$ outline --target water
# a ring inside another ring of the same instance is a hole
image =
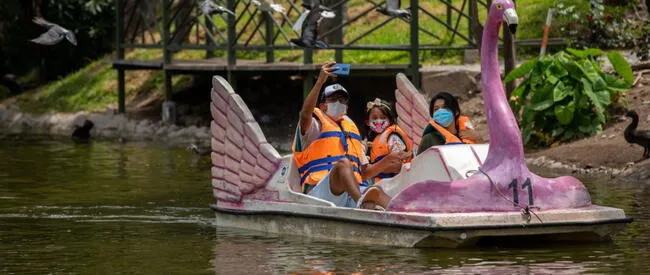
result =
[[[89,273],[112,274],[116,273],[139,274],[211,274],[314,273],[325,272],[374,274],[379,273],[415,273],[458,274],[471,273],[526,274],[603,273],[636,274],[650,273],[650,191],[646,183],[610,182],[600,179],[584,179],[596,203],[623,208],[635,221],[612,242],[586,245],[529,243],[516,247],[489,246],[458,250],[397,248],[304,240],[296,236],[278,236],[216,227],[209,205],[212,201],[209,179],[209,159],[195,156],[183,148],[172,148],[156,144],[133,143],[121,144],[98,141],[86,144],[76,144],[66,139],[55,139],[43,136],[0,136],[0,274]]]

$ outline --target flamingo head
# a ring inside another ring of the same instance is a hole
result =
[[[511,0],[496,0],[491,3],[489,14],[489,19],[494,20],[499,24],[503,22],[507,24],[509,29],[512,34],[515,34],[517,29],[518,23],[518,17],[515,8],[514,2]]]

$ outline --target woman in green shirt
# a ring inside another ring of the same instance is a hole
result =
[[[461,111],[458,102],[454,96],[446,92],[440,92],[433,97],[430,102],[430,112],[431,120],[424,130],[417,154],[421,153],[432,146],[443,145],[452,142],[446,137],[451,137],[457,140],[461,143],[465,143],[474,144],[482,141],[474,129],[469,118],[461,115]],[[433,126],[434,122],[438,127]],[[441,133],[442,130],[446,133]]]

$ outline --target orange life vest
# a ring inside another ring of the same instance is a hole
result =
[[[409,138],[404,132],[398,125],[395,124],[390,126],[381,134],[376,136],[372,142],[372,146],[370,150],[370,163],[374,163],[378,162],[391,152],[388,146],[388,139],[390,135],[394,133],[399,135],[405,143],[407,152],[412,152],[412,144]],[[378,183],[381,179],[394,177],[398,173],[379,173],[375,178],[375,183]],[[412,161],[410,157],[407,161],[408,162]]]
[[[475,140],[465,138],[461,139],[455,135],[451,133],[445,128],[436,123],[434,120],[429,120],[429,124],[445,138],[445,144],[467,143],[468,144],[476,144]],[[459,116],[457,123],[459,129],[457,130],[462,131],[467,129],[467,124],[470,120],[467,116]]]
[[[302,190],[305,190],[305,184],[316,185],[334,166],[336,162],[346,158],[350,160],[353,166],[354,174],[360,185],[367,185],[367,182],[362,181],[360,168],[363,155],[363,146],[358,129],[352,120],[346,116],[341,120],[339,124],[331,119],[318,108],[314,108],[314,112],[315,118],[319,120],[321,124],[321,129],[319,137],[310,144],[301,152],[295,152],[296,140],[300,138],[297,133],[294,139],[294,149],[293,156],[298,168],[301,177],[300,179]]]

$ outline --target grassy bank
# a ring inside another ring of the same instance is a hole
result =
[[[117,74],[108,60],[110,55],[89,64],[76,72],[58,80],[10,99],[13,104],[17,104],[23,111],[32,113],[90,111],[104,110],[108,107],[116,108],[117,96]],[[535,39],[541,37],[547,9],[556,4],[551,0],[517,0],[520,23],[519,39]],[[163,73],[159,71],[126,71],[126,85],[127,103],[137,99],[156,97],[162,98],[164,93]],[[409,24],[400,20],[394,20],[357,42],[362,45],[409,44]],[[344,51],[344,59],[345,63],[406,64],[410,60],[407,52],[388,52],[353,50]],[[421,26],[441,37],[440,41],[421,32],[421,44],[458,45],[465,45],[460,39],[451,40],[451,33],[429,17],[421,15]],[[420,51],[422,65],[447,64],[457,64],[462,62],[463,51]],[[372,11],[369,15],[346,27],[344,41],[350,41],[385,19],[383,15]],[[163,51],[139,49],[127,53],[126,59],[143,60],[161,59]],[[438,1],[421,1],[421,5],[428,11],[444,20],[446,16],[446,7]],[[275,52],[276,60],[302,62],[303,50],[288,50]],[[174,59],[202,59],[205,55],[205,51],[180,51],[174,55]],[[370,3],[360,0],[349,1],[348,13],[354,15],[369,7]],[[334,50],[321,50],[314,52],[314,62],[319,63],[334,59]],[[190,84],[191,76],[175,76],[173,80],[173,86],[176,91]],[[262,60],[265,56],[264,52],[246,52],[240,51],[237,58]],[[459,23],[459,29],[463,30],[467,28],[467,19],[457,20],[459,15],[455,12],[451,22]],[[583,3],[567,0],[557,2],[570,3],[583,10],[588,8],[588,0]],[[481,22],[485,19],[486,13],[485,9],[480,9]],[[214,51],[217,57],[225,57],[224,51]],[[455,6],[460,7],[463,0],[452,0]],[[252,40],[253,44],[262,37],[255,36]],[[0,89],[0,99],[7,93]],[[552,36],[558,36],[556,27]],[[195,38],[196,34],[190,34],[190,40]]]

